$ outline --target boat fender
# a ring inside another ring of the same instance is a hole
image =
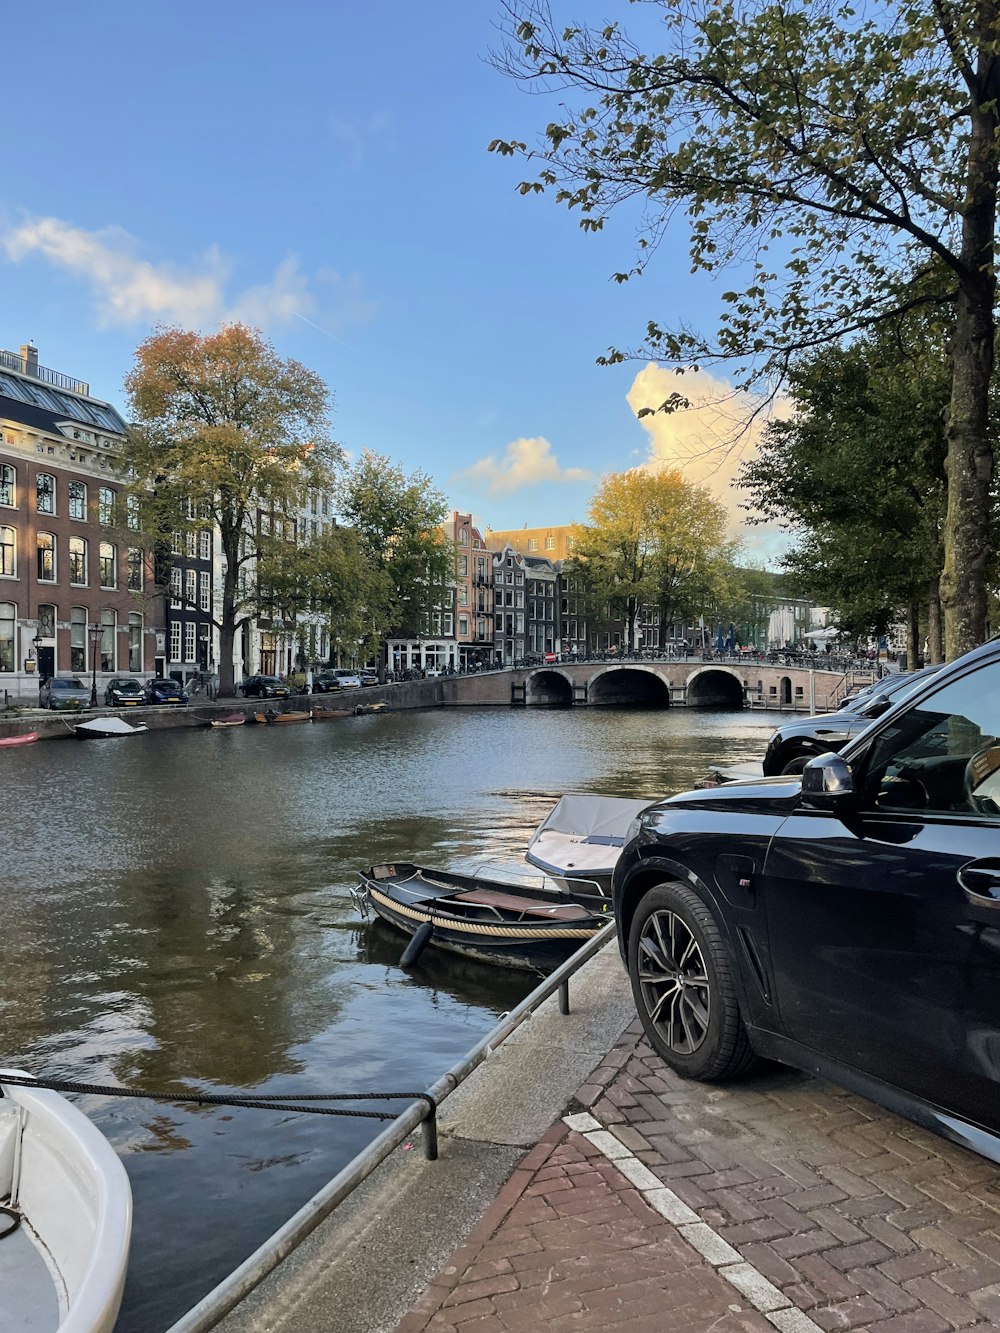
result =
[[[403,953],[400,960],[400,966],[405,968],[415,964],[430,941],[434,930],[434,923],[426,920],[415,932]]]
[[[19,1213],[12,1208],[7,1206],[0,1206],[0,1240],[11,1234],[19,1228],[21,1221],[21,1217]]]

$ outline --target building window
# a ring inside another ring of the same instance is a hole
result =
[[[460,544],[466,547],[469,543],[469,531],[467,528],[463,527],[460,532]]]
[[[15,470],[12,466],[5,464],[0,464],[0,505],[11,507],[16,507],[16,477]]]
[[[211,611],[211,587],[210,574],[206,571],[200,572],[200,593],[199,606],[202,611],[207,612]]]
[[[100,668],[102,672],[112,672],[116,670],[116,613],[111,610],[102,610],[101,615]]]
[[[68,511],[70,519],[81,520],[86,520],[87,491],[85,485],[81,481],[71,480],[68,484]]]
[[[187,622],[184,626],[184,662],[192,662],[196,661],[196,646],[195,635],[196,627],[194,622]]]
[[[199,535],[200,547],[200,557],[203,561],[211,559],[211,531],[207,529],[201,531]]]
[[[197,558],[197,541],[198,535],[196,531],[192,529],[187,531],[186,536],[186,553],[189,558]]]
[[[460,615],[458,620],[459,628],[459,637],[468,637],[468,617],[464,615]]]
[[[39,473],[36,478],[36,506],[37,512],[51,514],[55,513],[55,478],[48,474]]]
[[[178,621],[172,621],[170,629],[170,661],[174,663],[179,663],[181,659],[181,623]]]
[[[70,537],[69,542],[69,576],[71,584],[80,585],[86,585],[88,581],[87,562],[87,541],[80,537]]]
[[[173,530],[171,536],[171,554],[181,555],[183,552],[183,533],[179,530]]]
[[[0,526],[0,576],[14,576],[16,572],[16,554],[15,531],[13,527],[7,526]]]
[[[197,572],[192,569],[185,570],[185,602],[188,607],[192,608],[197,605]]]
[[[54,582],[56,578],[56,544],[54,534],[41,532],[37,536],[37,577],[39,581]]]
[[[170,603],[172,608],[179,608],[182,604],[182,577],[181,570],[175,566],[170,569]],[[172,656],[172,660],[178,660],[176,656]]]
[[[538,543],[537,539],[532,538],[528,540],[527,546],[529,552],[533,552],[538,550]]]
[[[14,603],[0,603],[0,672],[13,672],[15,668],[15,650],[14,635],[15,629],[16,607]]]
[[[127,586],[130,591],[141,591],[143,586],[143,553],[140,548],[130,547],[127,552]]]
[[[100,584],[102,588],[114,589],[117,585],[116,570],[116,557],[114,544],[102,541],[99,545],[99,564]]]
[[[138,530],[140,526],[140,506],[139,497],[130,493],[126,498],[126,522],[129,529],[134,530]]]
[[[115,493],[113,489],[106,487],[100,487],[98,491],[98,513],[99,523],[104,526],[110,526],[113,521]]]
[[[74,606],[71,610],[70,637],[70,669],[74,672],[85,672],[87,668],[87,609]]]
[[[142,643],[142,627],[143,619],[140,613],[130,613],[128,620],[128,670],[134,672],[142,671],[143,666]]]

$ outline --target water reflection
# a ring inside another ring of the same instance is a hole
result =
[[[521,711],[439,710],[353,719],[318,727],[156,732],[118,744],[50,743],[4,752],[5,830],[0,856],[6,923],[0,942],[0,1059],[43,1073],[180,1090],[202,1087],[284,1092],[426,1087],[529,989],[533,980],[428,951],[412,975],[397,967],[405,941],[380,924],[364,927],[350,893],[357,867],[394,858],[462,868],[521,860],[530,832],[564,790],[654,798],[690,785],[714,761],[759,756],[776,719],[763,714],[709,714],[699,711]],[[83,1103],[125,1158],[137,1202],[133,1254],[120,1327],[123,1333],[165,1327],[237,1263],[378,1131],[371,1122],[91,1098]]]

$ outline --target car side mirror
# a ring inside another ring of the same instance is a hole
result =
[[[838,753],[830,752],[810,760],[803,768],[801,790],[803,803],[822,809],[834,809],[851,803],[855,796],[855,786],[852,770],[847,761]]]
[[[874,701],[866,708],[862,709],[862,716],[866,718],[874,719],[879,717],[887,711],[891,706],[892,700],[884,698],[880,698]]]

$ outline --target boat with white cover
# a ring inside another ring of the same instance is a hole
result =
[[[6,1084],[3,1075],[19,1075],[21,1071],[0,1069],[0,1333],[112,1333],[124,1286],[132,1223],[131,1191],[125,1169],[109,1143],[85,1115],[54,1091]]]
[[[108,717],[95,719],[76,725],[75,730],[76,736],[81,739],[110,738],[120,738],[136,735],[147,731],[148,727],[144,724],[131,724],[117,717]]]
[[[647,799],[633,799],[576,793],[568,793],[563,795],[533,834],[525,855],[528,862],[548,874],[564,889],[579,897],[586,893],[610,894],[613,870],[622,850],[628,826],[639,813],[653,803]]]

